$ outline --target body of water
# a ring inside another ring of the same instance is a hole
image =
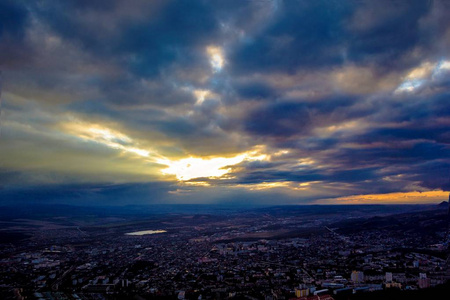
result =
[[[130,235],[137,236],[144,235],[155,234],[167,232],[168,231],[162,230],[147,230],[143,231],[140,231],[128,233],[126,233],[126,235]]]

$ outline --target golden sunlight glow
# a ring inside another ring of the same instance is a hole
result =
[[[326,137],[334,134],[338,132],[349,132],[354,133],[355,131],[359,131],[363,130],[369,126],[369,124],[366,124],[359,120],[352,120],[354,121],[345,122],[325,127],[320,127],[316,128],[314,132],[319,136],[322,137]]]
[[[162,170],[162,173],[167,174],[176,175],[177,179],[182,180],[189,180],[194,178],[207,177],[219,177],[229,172],[230,170],[227,166],[234,165],[244,160],[245,157],[242,155],[230,158],[213,158],[211,159],[195,158],[192,157],[183,159],[177,161],[165,160],[160,160],[157,162],[168,166],[168,168]]]
[[[212,67],[214,72],[220,72],[224,65],[225,60],[224,62],[223,52],[221,48],[220,47],[210,46],[211,47],[207,47],[207,52],[210,57],[210,63]]]
[[[94,138],[98,140],[116,141],[120,141],[128,143],[131,141],[128,137],[118,132],[114,132],[109,129],[105,128],[102,128],[97,125],[92,126],[94,127],[89,127],[85,129],[85,134],[82,136],[87,137],[89,137]]]
[[[450,61],[446,60],[442,60],[437,63],[432,63],[428,62],[422,63],[419,67],[415,68],[408,73],[404,80],[397,88],[394,93],[408,92],[412,92],[414,91],[428,81],[433,79],[436,76],[443,72],[450,70]]]
[[[447,199],[449,193],[438,189],[437,191],[413,192],[402,192],[383,194],[357,195],[344,197],[325,199],[319,201],[324,204],[332,203],[343,204],[382,204],[380,203],[389,204],[414,203],[438,203]]]
[[[422,86],[426,79],[431,75],[433,71],[436,67],[436,65],[429,62],[424,62],[420,66],[413,69],[405,76],[403,81],[397,88],[394,92],[395,93],[408,92],[412,92],[421,86]]]
[[[116,149],[128,153],[132,153],[142,157],[147,157],[150,155],[150,151],[136,147],[136,143],[132,139],[125,135],[121,133],[99,125],[97,124],[88,124],[80,122],[75,122],[73,123],[69,123],[62,126],[65,132],[72,134],[84,140],[92,141],[106,146],[110,148]]]
[[[210,91],[206,90],[194,90],[194,94],[197,100],[196,104],[199,105],[203,103],[205,99],[210,93]]]
[[[310,158],[303,158],[298,160],[299,165],[311,165],[316,163],[316,161],[314,159]]]
[[[227,158],[223,157],[208,158],[190,157],[174,161],[167,159],[161,159],[157,160],[158,163],[169,166],[167,168],[162,170],[161,173],[169,175],[175,175],[179,181],[184,181],[196,178],[208,177],[209,178],[217,178],[222,176],[231,171],[231,166],[235,165],[246,160],[252,161],[255,160],[262,160],[267,159],[267,155],[263,154],[259,154],[253,151],[240,154],[236,156]]]
[[[184,158],[177,160],[172,160],[153,151],[152,152],[138,147],[138,143],[124,134],[106,127],[96,124],[92,124],[79,121],[67,123],[61,125],[64,132],[85,140],[94,142],[110,148],[119,150],[125,153],[135,154],[139,156],[147,158],[156,163],[167,166],[167,168],[161,170],[161,174],[171,175],[175,175],[178,180],[185,181],[192,179],[205,177],[210,178],[218,178],[230,172],[232,166],[244,161],[269,160],[271,156],[261,153],[263,146],[256,146],[254,150],[245,152],[232,157],[216,157],[210,158],[192,157]],[[208,182],[192,182],[191,185],[209,186]]]
[[[425,78],[430,76],[433,70],[436,66],[436,64],[433,64],[429,62],[424,62],[426,63],[422,63],[419,67],[415,68],[411,71],[409,73],[405,79],[412,80]]]
[[[288,150],[280,150],[276,152],[272,155],[275,156],[282,156],[290,153],[290,151]]]
[[[239,187],[244,187],[250,190],[254,190],[256,191],[260,190],[273,189],[287,189],[293,191],[303,191],[308,190],[310,189],[312,185],[317,184],[322,182],[320,181],[313,181],[300,183],[296,182],[288,181],[276,181],[274,182],[264,182],[252,184],[243,185],[239,185]]]
[[[438,68],[440,71],[445,70],[450,70],[450,61],[446,60],[444,61],[443,61],[439,64]]]
[[[255,184],[247,185],[247,188],[250,190],[261,190],[277,188],[290,188],[291,182],[285,181],[281,182],[264,182]]]
[[[204,181],[187,181],[185,182],[184,183],[184,184],[189,185],[195,186],[199,186],[208,187],[212,185],[208,182]]]
[[[350,122],[345,122],[338,125],[334,125],[326,127],[325,130],[329,132],[334,132],[342,130],[350,130],[356,128],[360,128],[361,126],[361,124],[357,121],[348,121]]]

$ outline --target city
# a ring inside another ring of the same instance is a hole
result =
[[[84,218],[70,218],[66,216],[43,217],[38,221],[19,219],[2,221],[2,225],[8,224],[10,232],[27,232],[29,236],[18,242],[1,244],[1,299],[165,299],[339,299],[379,291],[394,290],[415,291],[444,285],[449,278],[447,256],[448,204],[444,202],[439,205],[350,207],[322,206],[320,214],[317,207],[273,207],[214,214],[162,213],[148,217],[128,215],[124,212],[107,218],[98,217],[96,223]]]

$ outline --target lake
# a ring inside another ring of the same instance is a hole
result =
[[[143,231],[139,231],[135,232],[127,233],[124,235],[128,235],[139,236],[144,235],[155,234],[167,232],[168,231],[162,230],[147,230]]]

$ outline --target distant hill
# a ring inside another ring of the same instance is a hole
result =
[[[443,201],[439,204],[438,205],[439,208],[443,208],[447,209],[449,204],[447,201]]]
[[[448,226],[447,213],[446,209],[440,207],[438,208],[434,205],[434,210],[429,210],[417,211],[381,216],[375,216],[367,218],[356,218],[343,220],[329,225],[332,228],[336,228],[336,232],[340,234],[352,234],[360,232],[367,232],[375,230],[384,230],[394,234],[396,233],[401,234],[405,232],[413,232],[424,235],[433,236],[440,232],[445,232]]]

